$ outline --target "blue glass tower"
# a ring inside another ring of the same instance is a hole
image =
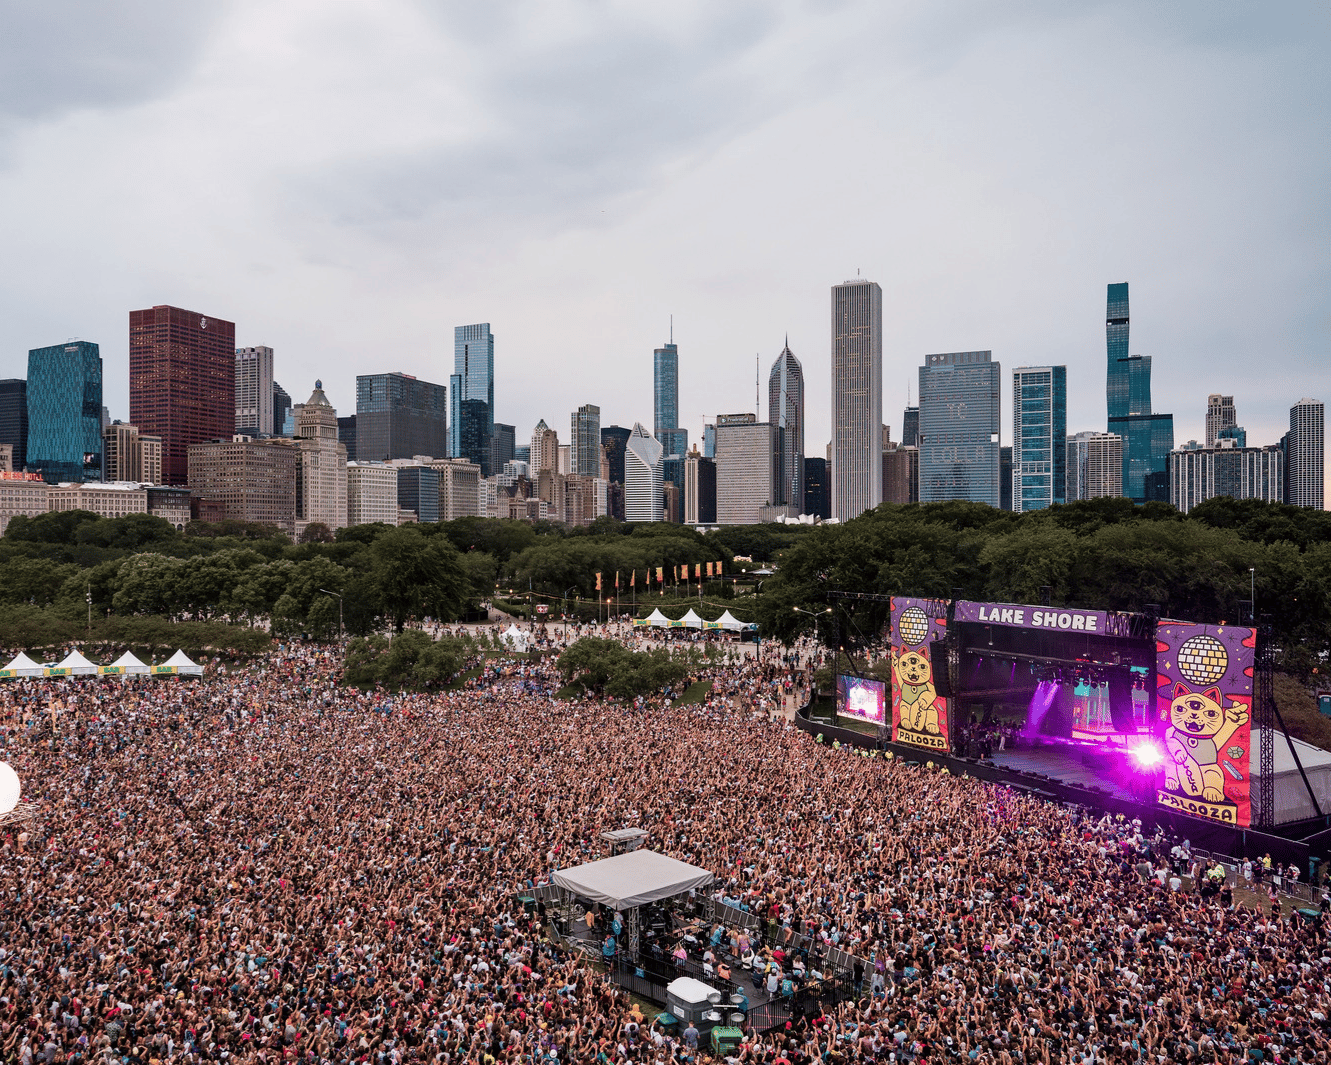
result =
[[[41,472],[48,483],[101,480],[103,471],[102,406],[102,362],[97,344],[83,341],[29,350],[27,392],[28,417],[27,466]]]
[[[991,351],[965,352],[926,355],[926,365],[919,370],[919,501],[970,500],[1000,507],[1000,452],[1001,364],[991,361]]]
[[[482,476],[491,476],[491,443],[494,433],[494,338],[488,322],[455,327],[455,367],[450,379],[449,400],[450,457],[466,458],[481,467]]]
[[[688,432],[679,427],[678,377],[678,347],[672,340],[654,351],[654,436],[663,446],[663,455],[685,457],[688,447]]]
[[[1011,509],[1018,513],[1046,508],[1066,501],[1066,367],[1062,366],[1021,367],[1014,371],[1013,418],[1013,442],[1011,462]]]
[[[1136,502],[1168,499],[1168,456],[1174,441],[1172,414],[1153,414],[1151,394],[1151,356],[1129,356],[1129,283],[1108,284],[1106,320],[1107,356],[1107,393],[1108,431],[1123,437],[1123,493]]]

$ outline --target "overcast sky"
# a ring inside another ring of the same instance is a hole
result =
[[[860,2],[849,0],[435,2],[431,0],[247,0],[184,5],[176,0],[8,0],[0,23],[0,376],[25,376],[27,349],[78,337],[100,343],[111,415],[126,419],[128,311],[166,302],[235,322],[237,344],[274,346],[278,380],[301,402],[319,376],[339,412],[353,412],[355,374],[396,370],[447,383],[454,325],[489,321],[496,337],[496,420],[517,424],[520,442],[542,416],[567,442],[570,410],[597,402],[604,424],[652,423],[652,349],[667,339],[670,314],[680,352],[680,414],[693,440],[715,413],[754,410],[755,354],[764,379],[786,336],[806,369],[809,455],[821,455],[830,431],[830,286],[861,273],[884,287],[884,416],[899,439],[901,411],[925,353],[990,348],[1004,369],[1004,442],[1010,442],[1011,372],[1017,365],[1067,364],[1070,431],[1105,428],[1105,284],[1131,282],[1132,353],[1153,355],[1155,410],[1174,412],[1177,441],[1202,436],[1207,392],[1232,393],[1252,444],[1276,442],[1300,396],[1331,401],[1331,16],[1326,3]]]

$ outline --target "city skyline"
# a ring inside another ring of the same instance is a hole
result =
[[[1330,149],[1322,132],[1331,78],[1316,49],[1331,27],[1326,6],[1141,5],[971,10],[967,4],[614,10],[574,1],[551,34],[509,19],[500,6],[465,15],[410,0],[277,11],[250,4],[186,7],[148,2],[151,18],[93,7],[75,21],[57,6],[19,18],[0,47],[9,69],[25,71],[6,96],[0,141],[0,233],[10,254],[0,268],[0,377],[21,377],[25,351],[72,336],[100,344],[112,417],[127,418],[125,310],[163,303],[206,310],[238,324],[237,345],[274,347],[285,384],[300,399],[319,376],[338,410],[353,410],[356,375],[397,370],[446,384],[451,326],[490,320],[501,342],[495,377],[499,418],[524,427],[592,401],[620,422],[649,421],[641,358],[674,329],[680,352],[681,425],[696,440],[707,415],[748,406],[755,351],[773,355],[786,331],[807,372],[808,454],[831,438],[825,286],[859,271],[882,284],[891,312],[884,331],[884,408],[893,427],[923,354],[988,349],[1005,365],[1068,365],[1070,430],[1104,429],[1103,397],[1089,383],[1103,358],[1102,285],[1130,278],[1137,312],[1131,353],[1155,356],[1154,407],[1175,413],[1177,440],[1203,439],[1206,394],[1236,395],[1250,443],[1278,440],[1296,398],[1331,394],[1326,325],[1331,254]],[[97,182],[51,172],[51,158],[100,158]],[[853,141],[859,165],[832,171],[822,162]],[[646,83],[642,68],[676,70],[668,85]],[[254,123],[257,106],[277,120]]]

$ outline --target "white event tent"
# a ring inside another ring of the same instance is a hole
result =
[[[603,904],[617,910],[626,910],[680,895],[705,886],[713,881],[714,874],[705,869],[691,865],[655,851],[640,849],[553,873],[552,881],[566,892]]]

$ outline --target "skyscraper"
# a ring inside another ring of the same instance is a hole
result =
[[[678,383],[678,349],[673,339],[654,351],[653,356],[654,386],[653,390],[654,404],[653,435],[661,443],[664,455],[679,454],[682,458],[687,448],[687,433],[680,434]]]
[[[450,377],[451,399],[451,429],[449,456],[466,458],[481,467],[483,477],[492,475],[490,449],[494,428],[494,338],[488,322],[455,327],[454,374]]]
[[[1171,453],[1169,461],[1170,493],[1169,502],[1184,514],[1205,500],[1219,496],[1227,496],[1234,499],[1258,499],[1270,502],[1280,502],[1284,494],[1285,454],[1279,445],[1262,448],[1242,448],[1234,447],[1191,449],[1178,449]]]
[[[991,360],[991,351],[930,354],[919,371],[919,502],[967,500],[987,503],[997,509],[1002,503],[1000,472],[1001,365]]]
[[[1151,395],[1151,356],[1129,356],[1130,321],[1128,282],[1108,285],[1106,321],[1108,431],[1123,437],[1123,494],[1137,502],[1168,499],[1168,457],[1173,448],[1173,429],[1172,414],[1153,414]]]
[[[516,442],[516,429],[515,425],[495,422],[491,442],[491,469],[493,473],[498,473],[503,470],[505,464],[514,458]]]
[[[601,457],[600,407],[592,404],[583,404],[571,416],[571,474],[599,478]]]
[[[1066,485],[1065,497],[1068,502],[1103,497],[1122,497],[1122,438],[1116,434],[1084,431],[1066,437],[1065,453]]]
[[[1217,394],[1209,394],[1208,398],[1205,427],[1207,448],[1214,448],[1221,430],[1237,426],[1236,410],[1233,396],[1224,396]]]
[[[758,422],[755,414],[734,414],[718,416],[715,460],[717,475],[717,524],[758,524],[763,508],[771,505],[778,490],[777,477],[780,460],[779,440],[776,427],[766,422]]]
[[[832,288],[832,420],[833,426],[832,515],[845,522],[874,507],[881,501],[882,349],[882,320],[881,287],[876,283],[858,278]]]
[[[802,512],[824,520],[830,518],[830,494],[827,482],[827,464],[825,458],[805,458],[804,467],[805,491]]]
[[[297,475],[295,535],[299,537],[310,524],[321,523],[333,531],[347,524],[347,452],[338,435],[338,417],[322,389],[322,381],[316,380],[314,390],[307,402],[294,408],[295,444],[301,454]]]
[[[272,399],[274,358],[273,348],[264,346],[253,346],[235,349],[235,433],[245,435],[274,435]]]
[[[27,393],[28,422],[27,465],[42,473],[47,483],[98,481],[103,479],[102,400],[102,362],[97,344],[84,341],[73,342],[30,350],[28,360]]]
[[[397,372],[357,376],[356,455],[357,461],[378,461],[413,457],[419,455],[442,458],[448,447],[448,388]]]
[[[716,520],[717,494],[717,482],[716,465],[713,459],[700,455],[696,449],[684,460],[683,521],[687,524],[714,524]]]
[[[104,448],[103,479],[109,482],[137,482],[147,484],[158,484],[161,480],[161,438],[140,435],[137,427],[116,421],[102,430]]]
[[[272,417],[273,435],[284,435],[287,419],[292,406],[292,401],[290,396],[280,384],[274,381],[272,388],[272,404],[273,412]]]
[[[1045,366],[1014,369],[1013,415],[1012,510],[1018,513],[1047,508],[1066,501],[1066,366]]]
[[[1296,506],[1318,509],[1324,509],[1324,445],[1325,413],[1324,404],[1320,401],[1304,398],[1290,409],[1290,430],[1286,437],[1287,471],[1287,501]]]
[[[189,478],[187,446],[202,441],[231,438],[235,427],[235,324],[171,306],[162,305],[129,313],[129,422],[137,426],[141,434],[159,436],[163,442],[163,482],[183,487]]]
[[[624,449],[624,472],[625,520],[639,522],[660,522],[664,519],[663,496],[662,451],[660,443],[636,422]]]
[[[919,421],[919,406],[907,406],[903,413],[901,445],[908,447],[918,447]]]
[[[789,349],[788,342],[773,364],[769,374],[768,422],[774,426],[778,435],[779,468],[776,472],[776,497],[772,503],[793,505],[800,511],[803,506],[804,413],[804,384],[801,364]]]
[[[26,453],[28,430],[27,397],[27,383],[25,379],[10,379],[0,380],[0,443],[11,444],[13,471],[23,472],[26,465]]]
[[[632,435],[632,430],[616,425],[601,428],[601,444],[608,461],[609,481],[623,485],[625,482],[625,453],[629,439]]]
[[[545,469],[553,473],[559,473],[559,443],[556,431],[549,428],[542,418],[534,428],[530,441],[529,475],[534,482],[539,473]]]

